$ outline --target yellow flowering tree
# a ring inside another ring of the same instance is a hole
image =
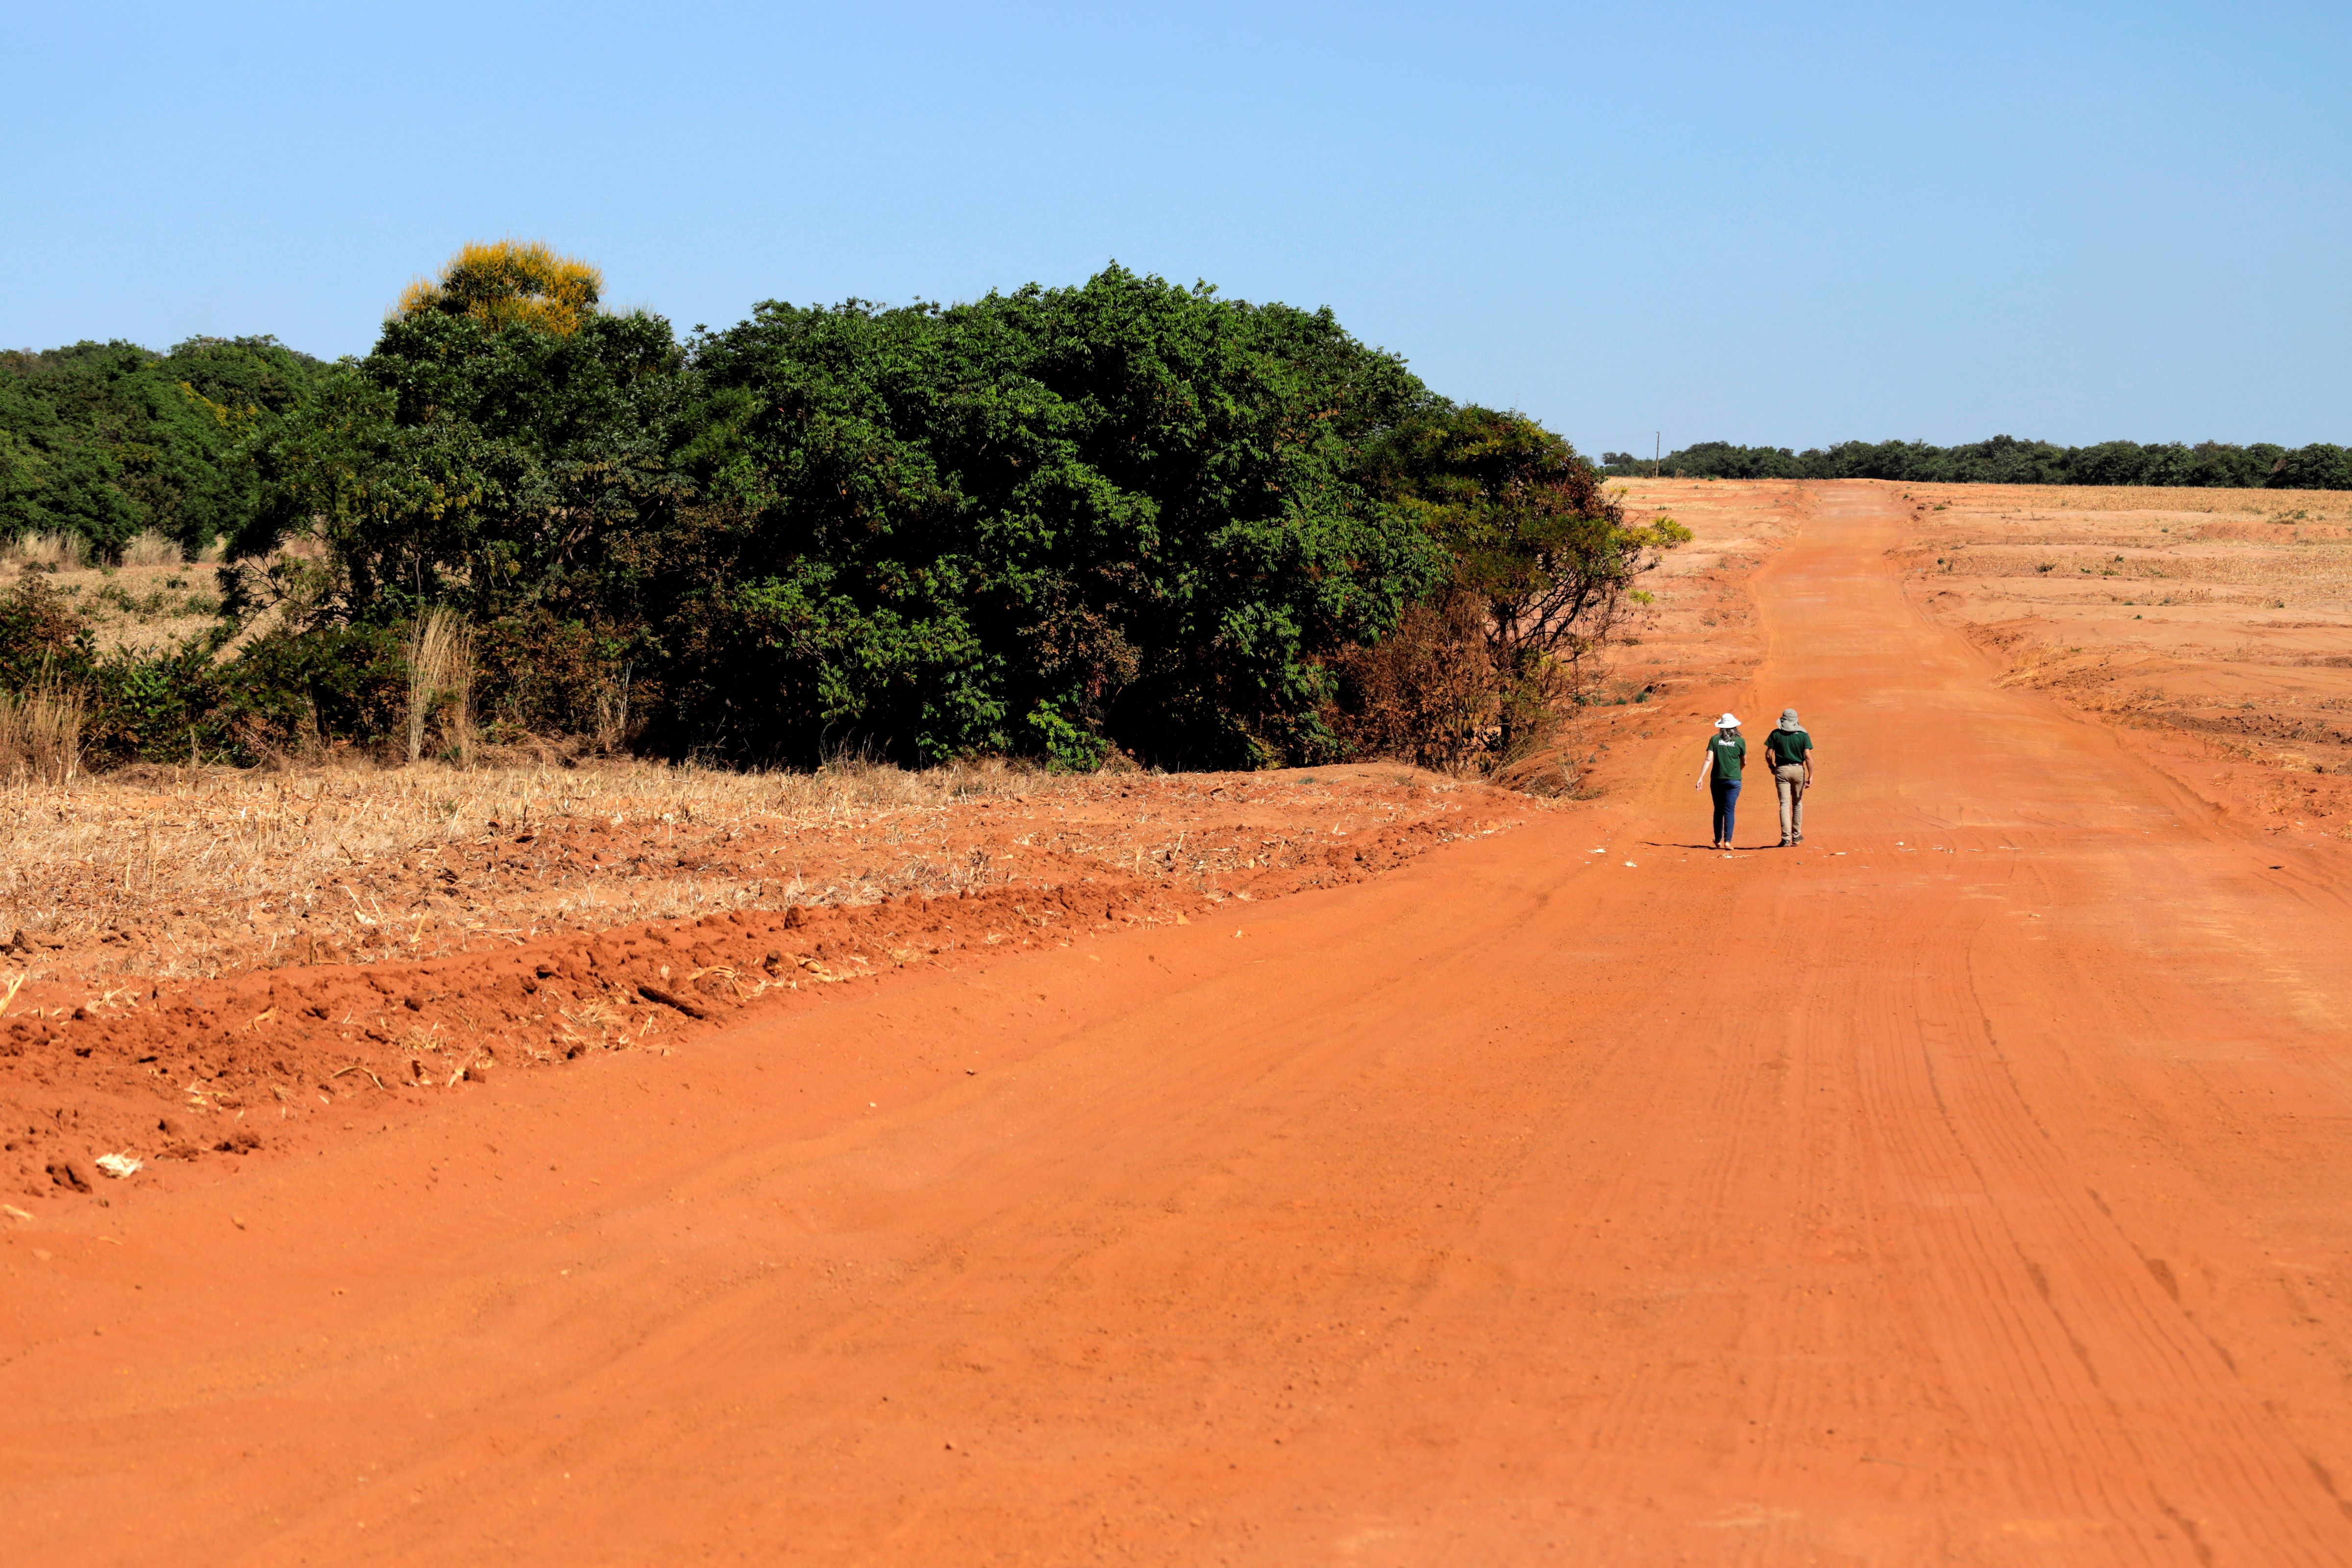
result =
[[[558,254],[542,242],[509,240],[467,244],[444,267],[438,279],[418,279],[404,290],[394,310],[395,320],[434,314],[466,316],[493,328],[520,324],[559,335],[570,335],[596,312],[603,284],[601,270],[583,261]]]

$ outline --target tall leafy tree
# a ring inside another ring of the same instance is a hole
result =
[[[535,283],[529,268],[488,265],[470,246],[436,284],[411,290],[369,354],[327,380],[300,418],[283,421],[252,446],[259,500],[231,551],[240,561],[263,562],[291,537],[312,536],[325,545],[332,576],[304,590],[338,617],[370,621],[405,616],[425,603],[453,603],[484,622],[541,607],[582,617],[603,614],[633,585],[631,563],[647,538],[667,527],[681,491],[668,467],[668,415],[676,404],[682,354],[667,322],[650,314],[598,312],[593,270],[580,268]],[[249,571],[239,583],[247,605],[270,591],[263,575]]]
[[[1167,761],[1246,765],[1328,751],[1318,712],[1330,687],[1323,658],[1349,641],[1375,638],[1444,571],[1441,552],[1402,510],[1366,491],[1357,475],[1365,444],[1429,399],[1397,358],[1358,343],[1328,313],[1232,301],[1113,267],[1076,289],[1030,288],[954,307],[761,306],[750,321],[695,345],[701,401],[684,460],[704,490],[703,543],[670,640],[703,675],[682,674],[677,687],[680,731],[744,755],[802,755],[851,739],[923,759],[978,749],[1041,752],[1071,765],[1091,765],[1114,743]]]

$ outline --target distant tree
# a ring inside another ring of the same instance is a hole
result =
[[[2268,486],[2280,489],[2352,489],[2352,452],[2333,444],[2316,443],[2280,455],[2267,478]]]
[[[649,537],[667,527],[682,491],[669,468],[669,417],[678,397],[682,352],[660,317],[595,311],[594,270],[532,247],[467,247],[427,297],[412,289],[367,357],[329,377],[300,417],[282,421],[250,445],[257,501],[230,551],[237,562],[266,563],[288,538],[313,536],[327,547],[332,581],[273,582],[257,565],[236,577],[232,599],[242,608],[292,589],[333,619],[398,620],[425,604],[455,604],[480,622],[550,605],[567,616],[598,618],[626,598]]]
[[[2294,452],[2267,442],[2242,447],[2221,443],[2142,445],[2124,440],[2069,448],[2003,436],[1984,442],[1940,448],[1922,442],[1851,442],[1791,455],[1788,448],[1749,447],[1721,442],[1698,443],[1667,455],[1657,467],[1666,476],[1736,479],[1775,478],[1834,479],[1864,478],[1911,483],[1948,482],[2212,487],[2352,488],[2352,474],[2340,469],[2325,443]],[[1652,461],[1612,452],[1604,456],[1605,472],[1630,477],[1649,474]]]
[[[56,351],[0,354],[0,538],[43,531],[78,536],[100,558],[110,557],[144,529],[163,532],[194,553],[241,523],[251,505],[250,477],[236,459],[239,445],[253,430],[302,404],[325,368],[268,338],[196,338],[163,355],[127,342],[84,343]]]

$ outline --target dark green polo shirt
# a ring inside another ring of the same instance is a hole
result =
[[[1774,767],[1804,763],[1813,744],[1808,733],[1802,730],[1784,731],[1776,729],[1768,735],[1765,744]]]
[[[1707,743],[1714,759],[1714,777],[1720,782],[1736,783],[1740,781],[1747,747],[1744,736],[1732,736],[1720,731]]]

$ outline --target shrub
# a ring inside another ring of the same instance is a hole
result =
[[[1643,602],[1633,584],[1690,533],[1668,519],[1630,525],[1592,469],[1565,440],[1522,415],[1442,405],[1425,409],[1385,436],[1369,459],[1370,483],[1414,516],[1453,564],[1447,584],[1391,646],[1359,650],[1340,662],[1348,679],[1338,706],[1340,728],[1357,746],[1408,755],[1449,768],[1515,764],[1545,743],[1564,701],[1580,687],[1585,660],[1615,632],[1628,608]]]
[[[1339,680],[1330,724],[1343,751],[1349,755],[1395,757],[1457,775],[1476,766],[1501,749],[1501,690],[1486,640],[1484,606],[1475,592],[1451,585],[1408,608],[1392,635],[1373,645],[1350,647],[1335,661]]]

